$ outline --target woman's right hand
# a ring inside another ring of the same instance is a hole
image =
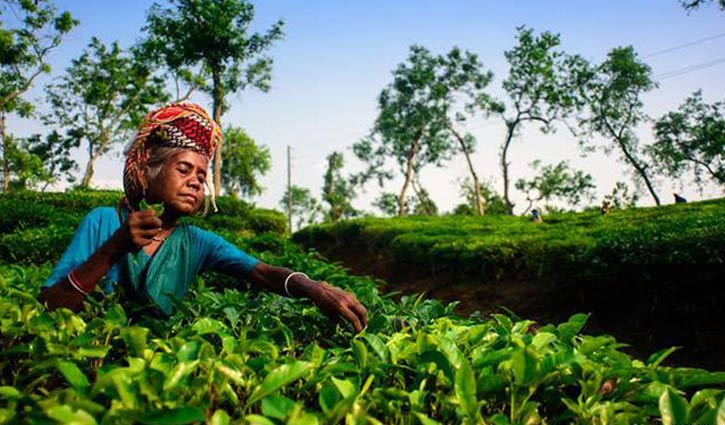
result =
[[[152,242],[152,238],[158,235],[162,228],[162,220],[156,216],[153,210],[133,211],[128,216],[126,220],[117,231],[115,236],[121,247],[124,252],[135,252]]]

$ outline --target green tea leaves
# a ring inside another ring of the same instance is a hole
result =
[[[64,361],[57,361],[56,367],[58,370],[73,388],[80,393],[85,393],[91,387],[87,377],[85,375],[78,367],[75,363]]]
[[[684,398],[669,388],[667,388],[660,397],[659,402],[659,408],[662,419],[662,423],[665,425],[674,425],[687,424],[688,412],[688,403]]]
[[[160,203],[156,204],[148,204],[146,200],[147,199],[142,199],[139,204],[140,210],[144,211],[147,210],[152,210],[157,217],[161,217],[163,215],[164,209],[164,204]]]
[[[312,364],[308,362],[296,361],[294,363],[281,365],[268,374],[259,386],[254,389],[248,401],[248,404],[253,404],[270,394],[300,378],[311,370]]]

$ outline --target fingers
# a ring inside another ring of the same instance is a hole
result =
[[[346,306],[341,306],[339,313],[342,316],[352,324],[354,328],[356,333],[363,331],[363,326],[360,320],[356,314]]]
[[[317,305],[325,312],[334,318],[343,318],[351,324],[357,334],[367,327],[368,323],[365,307],[358,301],[354,295],[341,289],[330,285],[322,281],[320,285],[324,294],[320,299],[316,301]]]
[[[130,213],[127,223],[127,230],[129,238],[132,244],[137,248],[145,246],[151,243],[154,237],[157,236],[160,231],[163,224],[161,220],[154,215],[153,211],[149,210]]]
[[[350,306],[350,310],[357,315],[364,329],[368,327],[368,321],[365,307],[360,303],[354,297],[354,303]]]
[[[162,227],[162,222],[150,209],[145,211],[135,212],[129,216],[129,224],[131,227],[135,227],[143,229],[158,229]]]

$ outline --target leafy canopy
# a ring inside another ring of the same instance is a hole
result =
[[[259,145],[247,134],[245,130],[239,127],[228,126],[224,131],[225,143],[223,147],[223,158],[225,165],[222,171],[222,180],[225,190],[234,197],[253,197],[261,194],[264,189],[258,180],[269,171],[271,164],[271,156],[267,146]]]
[[[351,201],[355,196],[354,185],[344,178],[341,171],[344,166],[344,157],[342,153],[335,151],[326,157],[328,165],[323,180],[322,195],[322,199],[327,205],[324,214],[324,220],[334,222],[357,215],[358,211],[352,206]]]
[[[652,79],[651,68],[645,63],[641,61],[632,46],[613,48],[602,63],[591,68],[583,89],[585,95],[587,113],[580,118],[579,123],[584,132],[581,144],[585,151],[593,151],[598,146],[608,155],[617,150],[621,160],[630,166],[636,179],[645,183],[656,204],[660,203],[649,174],[650,165],[646,160],[636,132],[637,126],[648,119],[644,111],[642,98],[644,94],[656,87],[656,83]],[[594,139],[598,135],[610,143],[598,145],[600,139]]]
[[[164,90],[164,84],[162,78],[153,76],[150,64],[136,54],[124,51],[116,41],[108,46],[94,36],[90,43],[80,56],[72,60],[64,75],[55,83],[47,87],[47,98],[51,111],[45,118],[46,123],[65,131],[66,141],[74,146],[86,145],[89,157],[81,186],[88,187],[92,179],[94,162],[116,145],[127,140],[130,132],[134,130],[151,105],[166,101],[168,97]]]
[[[725,102],[721,101],[710,104],[705,103],[702,97],[702,93],[699,89],[689,97],[677,110],[666,114],[655,122],[655,142],[647,148],[655,164],[668,176],[678,178],[686,172],[693,172],[697,185],[702,185],[705,181],[710,180],[721,186],[725,186]]]
[[[541,160],[536,160],[531,163],[531,167],[539,173],[529,180],[521,178],[516,183],[516,188],[524,192],[529,205],[523,214],[529,211],[536,202],[543,201],[547,204],[554,199],[560,199],[574,206],[578,205],[583,199],[592,199],[595,186],[591,175],[580,170],[573,170],[565,160],[553,165],[541,165]]]
[[[580,82],[584,77],[587,70],[585,61],[577,55],[569,55],[560,49],[560,35],[546,31],[536,35],[530,27],[518,27],[517,45],[504,53],[510,67],[509,74],[501,85],[507,96],[507,102],[492,103],[491,110],[499,115],[506,127],[506,133],[501,146],[501,165],[503,181],[503,197],[511,214],[514,206],[510,199],[509,190],[510,179],[509,172],[510,161],[508,155],[511,144],[526,123],[531,122],[538,123],[542,131],[547,132],[555,131],[555,122],[565,120],[580,110],[582,102],[579,90]]]

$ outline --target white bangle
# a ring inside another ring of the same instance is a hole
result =
[[[78,291],[84,295],[87,296],[89,293],[82,288],[81,286],[75,279],[72,275],[73,274],[72,272],[68,274],[67,278],[71,285]]]
[[[310,279],[309,278],[305,273],[299,272],[291,272],[286,278],[284,282],[284,289],[287,296],[291,298],[293,297],[291,293],[289,292],[288,285],[290,280],[292,276],[296,275],[300,275],[305,277],[306,279]]]

